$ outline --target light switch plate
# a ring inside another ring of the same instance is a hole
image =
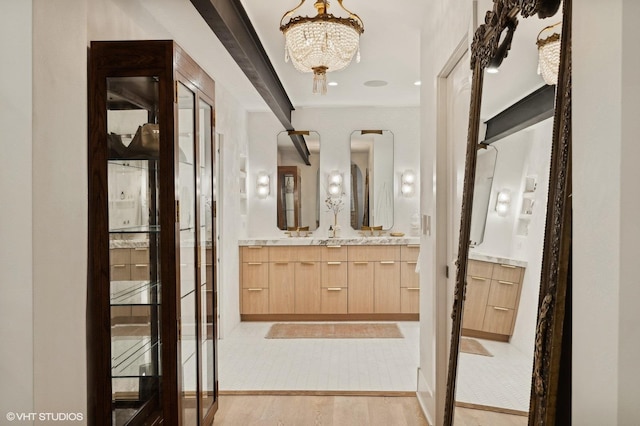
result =
[[[423,235],[431,236],[431,216],[427,215],[422,215],[422,231]]]

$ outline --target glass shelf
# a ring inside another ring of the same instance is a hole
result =
[[[124,233],[128,234],[133,233],[137,233],[154,234],[160,232],[160,225],[146,225],[144,226],[136,226],[117,228],[113,228],[109,230],[109,234],[119,234]]]
[[[112,336],[112,378],[134,378],[149,375],[144,372],[145,368],[151,361],[154,352],[160,352],[161,345],[159,340],[153,343],[149,336],[144,337],[138,336]]]
[[[111,306],[133,305],[148,306],[158,305],[160,302],[159,282],[153,281],[111,281],[110,302]],[[152,300],[155,295],[156,301]]]

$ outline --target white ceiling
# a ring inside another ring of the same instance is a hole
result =
[[[420,88],[413,83],[420,79],[420,26],[426,1],[421,0],[383,1],[359,0],[344,0],[343,5],[363,20],[365,29],[360,39],[361,61],[357,64],[354,60],[345,70],[327,74],[327,82],[336,81],[338,86],[330,86],[326,95],[312,95],[312,73],[300,73],[291,64],[284,61],[284,35],[279,31],[280,20],[285,12],[292,9],[298,4],[299,0],[240,0],[244,7],[281,81],[295,108],[350,106],[418,106],[420,102]],[[294,15],[315,16],[314,0],[306,0]],[[342,17],[348,16],[335,0],[330,3],[329,12]],[[367,87],[362,84],[370,80],[383,80],[389,83],[383,87]]]

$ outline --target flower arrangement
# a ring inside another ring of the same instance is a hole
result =
[[[338,225],[337,224],[337,217],[339,212],[343,209],[344,205],[344,201],[342,195],[344,194],[339,194],[341,195],[337,197],[333,197],[328,194],[325,200],[325,203],[327,207],[327,211],[333,212],[334,216],[334,226]]]

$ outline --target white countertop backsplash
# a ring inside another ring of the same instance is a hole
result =
[[[416,245],[420,243],[420,237],[393,237],[389,236],[369,237],[356,237],[323,238],[305,237],[290,237],[263,239],[256,238],[239,240],[238,243],[241,246],[301,246],[305,245],[312,246],[353,245]]]
[[[483,261],[501,264],[526,268],[528,263],[526,261],[508,258],[498,256],[479,253],[473,251],[469,251],[469,259],[474,260]]]

